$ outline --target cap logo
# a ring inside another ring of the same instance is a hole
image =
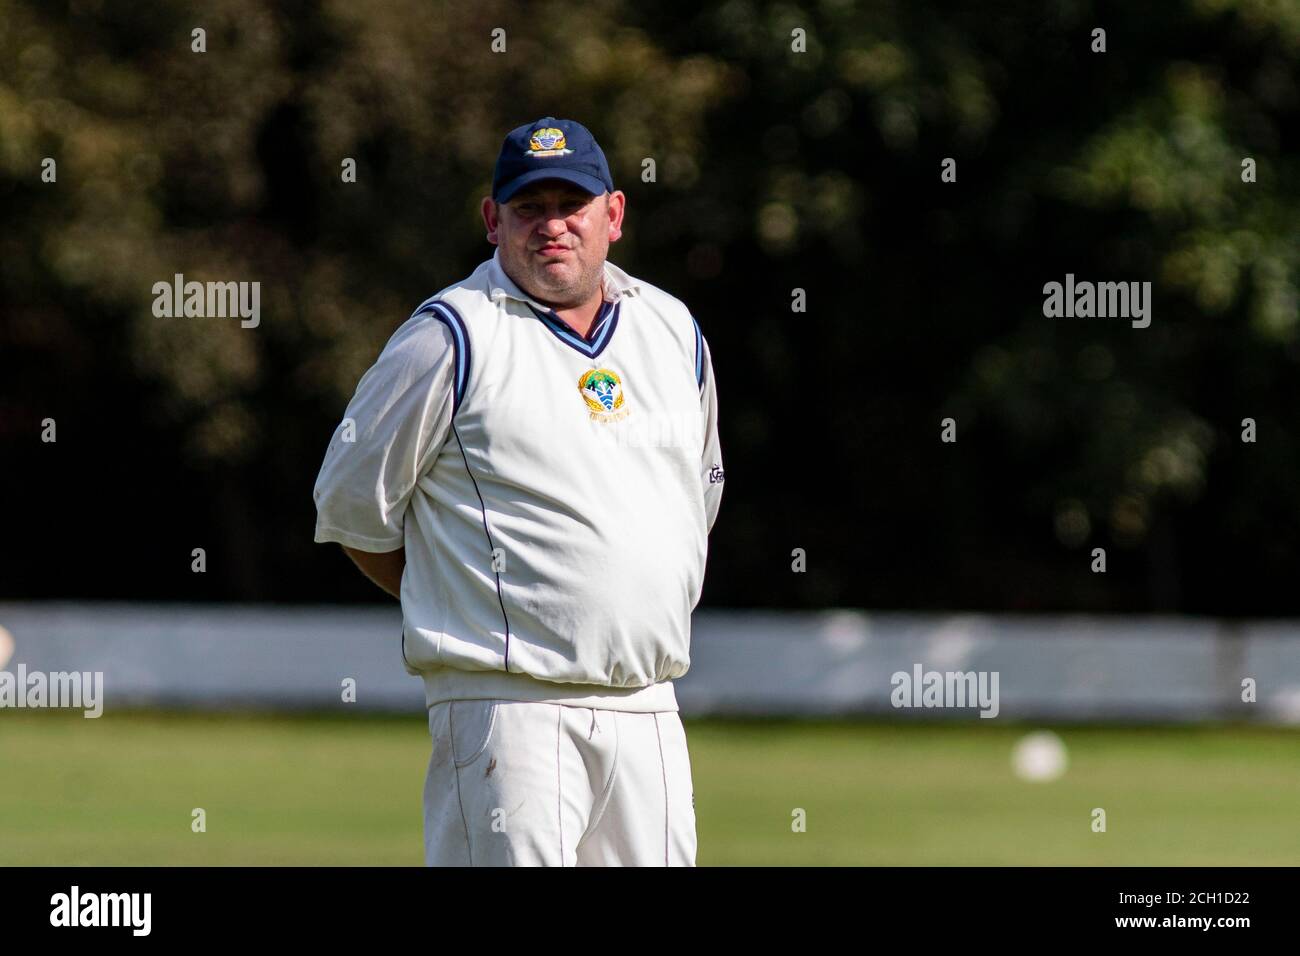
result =
[[[552,127],[546,127],[534,131],[531,136],[527,155],[535,157],[544,157],[559,156],[571,154],[573,150],[566,148],[566,141],[564,133],[559,129]]]

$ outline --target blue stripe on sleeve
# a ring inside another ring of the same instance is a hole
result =
[[[694,326],[696,346],[695,369],[698,387],[702,389],[703,385],[703,362],[704,356],[703,349],[702,334],[698,323],[692,315],[692,321]]]
[[[422,314],[429,314],[445,324],[451,333],[455,356],[455,381],[453,415],[459,408],[464,396],[468,383],[470,367],[470,341],[465,324],[461,316],[450,304],[434,298],[426,301],[412,314],[412,318]]]

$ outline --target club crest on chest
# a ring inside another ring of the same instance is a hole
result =
[[[589,411],[590,419],[594,421],[610,422],[617,421],[627,416],[630,410],[626,405],[626,397],[621,377],[613,370],[606,368],[590,369],[582,375],[578,382],[578,389]]]

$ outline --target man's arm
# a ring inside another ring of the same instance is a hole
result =
[[[363,551],[341,545],[343,549],[362,572],[372,581],[388,593],[400,600],[400,591],[405,562],[404,547],[385,553],[376,553]]]
[[[429,471],[449,432],[454,400],[455,354],[450,332],[435,316],[418,315],[399,328],[372,367],[362,377],[340,425],[333,436],[313,492],[317,511],[316,542],[337,542],[361,572],[390,595],[400,598],[402,576],[405,565],[404,524],[408,503],[420,478]]]
[[[707,528],[710,532],[717,518],[723,491],[724,472],[718,427],[718,405],[710,351],[706,340],[701,339],[703,354],[703,369],[705,378],[701,401],[705,440],[701,462],[701,475],[703,486]]]

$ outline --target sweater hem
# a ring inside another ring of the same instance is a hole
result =
[[[678,711],[673,681],[667,680],[642,687],[620,688],[602,685],[546,681],[524,674],[495,671],[469,671],[450,668],[441,668],[435,671],[421,673],[428,708],[450,700],[475,699],[493,699],[556,704],[566,706],[637,712],[653,712]]]

